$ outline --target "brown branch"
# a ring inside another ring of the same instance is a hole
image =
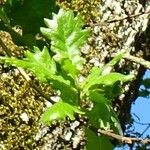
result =
[[[146,131],[150,128],[150,124],[149,124],[140,135],[139,137],[143,136],[145,132],[148,132]]]
[[[129,19],[137,17],[142,15],[149,14],[150,14],[150,12],[143,12],[135,14],[128,16],[124,17],[120,17],[116,19],[112,20],[108,20],[107,23],[111,23],[125,20],[125,19]]]
[[[144,138],[129,137],[123,136],[113,133],[113,131],[111,130],[106,130],[98,129],[92,126],[88,127],[95,133],[98,135],[104,135],[112,138],[127,144],[131,144],[136,142],[137,143],[146,144],[150,144],[150,139],[149,138],[143,139]]]
[[[40,87],[36,87],[38,86],[34,83],[31,83],[31,78],[29,76],[22,68],[18,67],[17,68],[18,70],[26,81],[30,84],[29,85],[39,93],[40,93],[40,95],[49,101],[53,104],[56,102],[52,101],[48,95],[44,93]],[[10,49],[8,49],[6,45],[4,43],[0,37],[0,44],[3,49],[10,58],[12,55]]]
[[[99,133],[113,138],[123,142],[127,144],[131,144],[135,142],[137,142],[143,144],[150,144],[150,139],[145,139],[133,137],[128,137],[119,135],[109,131],[101,130],[99,128],[98,133]]]
[[[128,19],[134,18],[142,15],[149,14],[150,14],[150,12],[142,12],[140,13],[139,13],[131,15],[124,17],[118,17],[117,19],[109,20],[105,22],[92,23],[88,24],[92,27],[102,25],[102,26],[107,25],[107,24],[116,22],[121,21]]]

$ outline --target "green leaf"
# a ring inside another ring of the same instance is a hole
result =
[[[123,132],[119,121],[117,117],[117,116],[113,110],[112,111],[112,117],[111,115],[112,127],[113,131],[115,131],[121,135],[122,136],[123,136]]]
[[[87,91],[97,85],[99,85],[100,86],[101,84],[101,88],[104,86],[110,86],[114,84],[119,81],[126,82],[131,80],[135,77],[132,75],[125,75],[115,72],[110,73],[105,75],[100,75],[100,69],[98,67],[94,67],[91,71],[91,72],[83,84],[82,88],[85,92],[86,94],[87,92]]]
[[[62,76],[58,76],[61,77],[60,79],[59,80],[57,76],[54,76],[53,79],[52,78],[49,82],[51,85],[53,89],[60,90],[61,94],[60,96],[65,102],[75,104],[77,105],[79,103],[79,99],[77,90],[73,87],[70,81],[66,80],[63,79],[65,78],[62,78]]]
[[[102,88],[105,86],[111,86],[117,82],[119,81],[126,82],[131,80],[135,77],[132,75],[125,75],[115,72],[111,72],[112,69],[115,64],[122,58],[125,53],[126,52],[123,52],[121,53],[115,57],[107,64],[103,67],[101,68],[97,67],[93,67],[90,72],[90,73],[84,82],[81,86],[82,90],[83,88],[84,93],[87,93],[90,88],[94,86],[98,86]]]
[[[100,91],[96,89],[97,90],[89,90],[88,96],[90,99],[91,100],[98,103],[107,103],[108,101],[105,95],[104,91]]]
[[[97,136],[94,132],[89,129],[86,129],[87,142],[86,149],[87,150],[113,150],[114,148],[113,144],[110,142],[110,138],[102,135],[101,136]]]
[[[75,75],[79,74],[78,73],[78,69],[77,71],[75,64],[74,66],[71,61],[68,59],[64,59],[62,62],[62,67],[64,71],[65,69],[65,71],[70,73],[71,77],[73,77],[73,79],[75,79]],[[69,74],[68,73],[68,75],[69,75]]]
[[[120,81],[119,81],[113,84],[112,86],[106,86],[105,89],[107,95],[111,98],[114,98],[120,95],[120,94],[123,93],[123,90],[125,90],[120,86]],[[107,94],[107,93],[109,93]],[[108,94],[109,94],[109,95]]]
[[[115,72],[111,72],[113,73],[110,73],[106,75],[102,76],[99,78],[101,80],[97,83],[99,84],[108,85],[106,86],[111,85],[112,85],[116,82],[119,81],[126,82],[132,80],[134,76],[132,75],[125,75]]]
[[[96,83],[98,77],[99,79],[100,76],[100,68],[98,67],[93,67],[90,72],[90,73],[81,86],[81,87],[83,90],[84,91],[86,92],[84,93],[88,92],[88,91],[90,87],[91,86],[96,84],[97,82]]]
[[[109,129],[110,129],[111,121],[110,123],[111,117],[111,112],[109,107],[111,107],[107,104],[108,103],[101,100],[97,103],[95,101],[94,106],[92,110],[87,112],[87,115],[89,119],[89,122],[94,126],[98,128]]]
[[[83,46],[83,45],[89,36],[90,31],[87,29],[82,29],[83,24],[81,19],[79,15],[75,16],[74,15],[72,11],[65,11],[61,9],[57,15],[55,13],[53,16],[53,20],[45,19],[45,22],[48,27],[49,28],[41,28],[41,30],[42,34],[52,41],[51,44],[51,48],[52,50],[55,54],[54,59],[62,65],[64,70],[73,77],[77,75],[82,68],[85,60],[81,57],[80,50],[81,46]],[[69,67],[72,68],[74,69],[72,70],[70,70]],[[66,61],[67,58],[67,62],[64,61]]]
[[[10,22],[5,12],[3,7],[1,5],[0,8],[0,20],[2,20],[5,24],[9,24]]]
[[[62,101],[58,101],[60,102],[56,103],[46,110],[41,117],[40,121],[46,124],[50,124],[53,122],[51,121],[58,120],[63,120],[67,117],[68,117],[72,120],[76,119],[75,118],[74,114],[76,113],[83,114],[85,113],[81,111],[77,108],[78,107],[69,104]]]
[[[50,56],[47,48],[45,46],[43,50],[44,51],[40,51],[37,47],[34,47],[34,53],[33,53],[29,51],[25,52],[25,56],[27,57],[22,60],[17,59],[12,57],[13,58],[5,57],[0,57],[0,59],[4,60],[12,65],[19,67],[21,67],[27,69],[31,71],[36,75],[38,79],[44,82],[48,80],[47,79],[55,78],[55,80],[62,80],[62,77],[57,77],[55,76],[56,70],[56,66],[54,61]]]
[[[100,77],[100,71],[101,71],[99,67],[93,67],[90,71],[90,73],[84,82],[83,85],[89,83],[93,82],[93,80],[94,80],[99,77]]]
[[[121,135],[122,135],[122,130],[118,119],[116,114],[112,108],[111,106],[111,102],[109,101],[108,100],[104,94],[100,93],[99,94],[97,90],[93,90],[91,91],[90,89],[89,93],[89,97],[91,101],[92,99],[94,105],[93,109],[91,111],[87,112],[91,124],[98,128],[109,129],[114,129],[114,131],[115,131]]]
[[[51,17],[52,13],[56,8],[55,0],[18,0],[7,0],[5,4],[4,5],[4,9],[6,13],[10,20],[11,26],[15,26],[17,25],[21,26],[23,32],[23,36],[25,34],[30,34],[34,35],[39,32],[40,28],[40,27],[44,25],[43,22],[43,18],[46,17]]]
[[[147,99],[150,95],[150,91],[149,91],[145,89],[140,89],[139,93],[137,94],[142,97],[147,97]]]
[[[78,98],[76,89],[72,86],[70,81],[63,78],[60,71],[60,74],[57,73],[57,70],[56,65],[54,61],[50,56],[47,48],[45,46],[42,52],[36,47],[34,47],[34,53],[27,51],[25,54],[26,58],[25,58],[22,60],[21,60],[14,58],[4,57],[0,57],[1,60],[5,60],[5,62],[9,63],[14,66],[21,67],[25,69],[27,69],[33,72],[40,81],[49,83],[54,89],[62,91],[61,92],[61,98],[67,100],[67,102],[77,104],[78,102]]]
[[[45,46],[42,52],[36,47],[34,47],[34,53],[33,53],[29,51],[25,52],[25,54],[26,58],[25,58],[22,60],[21,60],[14,58],[4,57],[0,57],[1,60],[5,60],[5,62],[9,63],[14,66],[21,67],[25,69],[27,69],[33,72],[40,81],[49,83],[52,87],[53,89],[60,90],[61,94],[61,98],[66,100],[69,103],[78,104],[79,100],[77,91],[69,79],[65,79],[63,76],[61,71],[58,73],[55,62],[50,56],[47,48]]]
[[[98,128],[105,129],[103,130],[108,130],[112,129],[117,133],[121,135],[123,135],[123,134],[120,123],[117,117],[117,116],[114,111],[111,107],[107,102],[104,102],[101,100],[100,99],[98,103],[94,103],[94,106],[92,110],[87,112],[87,115],[89,119],[90,124],[95,127]]]
[[[39,32],[40,31],[40,27],[44,25],[43,18],[48,17],[48,18],[52,17],[52,12],[56,11],[57,10],[56,5],[56,0],[43,0],[45,1],[39,0],[6,0],[6,2],[2,5],[0,7],[0,30],[3,30],[7,32],[11,35],[13,42],[19,46],[27,46],[31,48],[33,48],[33,46],[38,46],[42,48],[45,43],[45,41],[40,40],[42,39],[37,39],[36,36]],[[15,31],[14,32],[13,26],[21,28],[21,34]]]

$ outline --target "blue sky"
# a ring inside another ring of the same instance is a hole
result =
[[[140,122],[142,123],[150,123],[150,98],[146,98],[140,97],[136,100],[135,104],[132,105],[132,113],[134,113],[140,118]],[[136,128],[139,132],[143,132],[143,130],[144,130],[146,126],[137,124],[136,122],[135,124],[135,130]],[[148,70],[144,76],[144,80],[146,78],[150,78],[150,70]],[[148,130],[147,130],[146,134],[143,135],[150,134],[150,129]],[[134,117],[136,121],[138,121],[139,123],[138,118]]]
[[[139,97],[132,106],[132,108],[131,113],[134,114],[136,114],[136,116],[134,115],[133,116],[134,119],[139,122],[144,123],[150,123],[150,98],[147,98]],[[134,127],[135,131],[137,131],[141,133],[145,130],[148,125],[143,125],[135,123],[134,122]],[[144,76],[144,80],[146,78],[150,78],[150,70],[147,70]],[[127,147],[123,147],[125,148],[117,148],[114,150],[129,150],[129,148]],[[148,128],[148,129],[142,137],[144,137],[144,136],[149,134],[150,136],[150,128]],[[137,115],[139,117],[136,117]]]

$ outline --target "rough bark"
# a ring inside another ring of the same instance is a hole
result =
[[[89,39],[88,42],[82,50],[83,56],[86,58],[87,62],[84,73],[87,74],[90,67],[96,65],[101,66],[105,64],[114,57],[115,54],[125,50],[129,50],[131,55],[143,58],[146,60],[150,61],[150,27],[149,14],[141,14],[150,11],[150,1],[132,0],[134,1],[118,0],[78,0],[72,1],[68,0],[58,1],[58,2],[61,7],[73,9],[76,12],[80,12],[86,22],[86,26],[90,26],[92,30],[92,35]],[[69,121],[61,124],[55,124],[51,128],[40,126],[36,122],[43,110],[41,109],[46,105],[48,105],[48,101],[44,98],[36,91],[32,89],[14,68],[7,68],[3,65],[1,66],[0,88],[0,101],[2,110],[0,114],[4,119],[0,121],[0,141],[2,141],[1,145],[4,145],[6,149],[58,149],[62,148],[67,149],[82,149],[85,143],[84,134],[81,126],[84,125],[84,120],[80,119],[74,123]],[[125,131],[125,125],[130,122],[131,113],[130,113],[132,104],[138,96],[138,91],[140,86],[140,82],[146,70],[147,69],[124,58],[119,64],[114,67],[114,70],[126,74],[134,74],[136,78],[134,81],[129,84],[123,85],[125,92],[114,101],[114,108],[117,112],[124,131]],[[1,33],[1,36],[4,42],[12,52],[12,54],[19,56],[22,55],[22,50],[20,55],[20,49],[17,50],[12,42],[8,41],[9,37]],[[28,124],[19,118],[24,111],[24,108],[30,117]],[[49,94],[51,90],[47,85],[39,85],[38,81],[34,81],[39,86],[50,96]],[[65,136],[69,134],[71,135],[69,141]],[[0,51],[4,56],[2,47]],[[71,125],[75,125],[72,130]],[[79,139],[79,141],[73,140],[75,139]]]

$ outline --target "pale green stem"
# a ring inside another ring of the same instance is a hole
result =
[[[143,66],[149,69],[150,69],[150,62],[143,59],[144,58],[140,58],[130,55],[131,54],[126,54],[122,57],[129,60],[130,60]]]

